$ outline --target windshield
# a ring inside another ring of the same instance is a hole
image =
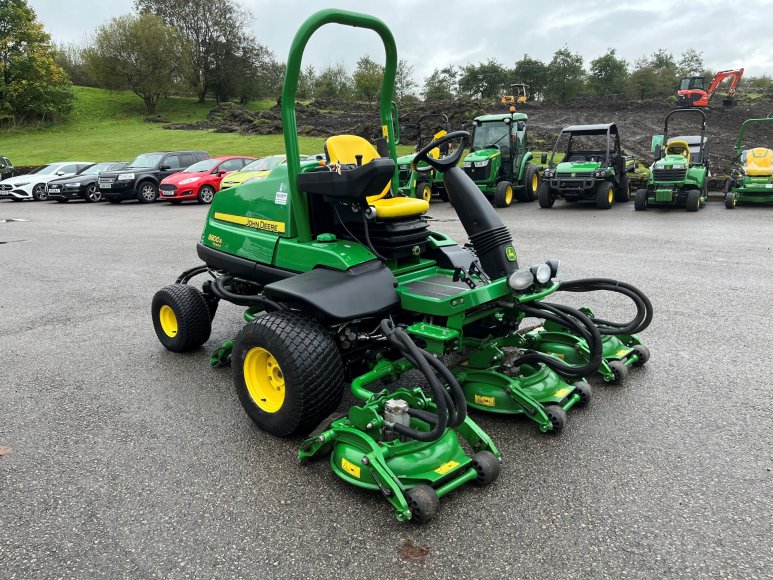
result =
[[[483,149],[492,146],[497,147],[501,145],[508,145],[509,127],[510,126],[501,121],[485,122],[480,125],[475,127],[471,151]]]
[[[157,165],[163,157],[164,153],[155,153],[153,154],[141,154],[130,163],[128,167],[132,168],[153,167]]]
[[[553,151],[560,153],[565,153],[564,161],[577,162],[598,162],[605,161],[607,150],[607,133],[576,133],[562,132]],[[610,147],[614,146],[614,138],[610,138]]]
[[[48,175],[52,174],[56,172],[59,166],[57,165],[45,165],[37,168],[30,172],[30,174]]]
[[[112,164],[110,163],[98,163],[85,168],[78,174],[83,175],[94,175],[104,171],[108,170]]]
[[[284,161],[284,156],[272,156],[255,160],[251,163],[245,166],[241,171],[267,171],[272,169]]]
[[[223,160],[217,159],[206,159],[208,160],[201,161],[190,166],[183,171],[188,172],[204,172],[212,170],[215,166]]]

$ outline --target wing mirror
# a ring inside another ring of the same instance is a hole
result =
[[[540,160],[542,165],[548,164],[547,163],[548,157],[547,153],[543,152],[541,155],[541,159]]]
[[[64,176],[65,174],[65,172],[61,171],[57,171],[55,174],[58,176]]]
[[[658,147],[662,148],[664,141],[664,135],[660,134],[658,135],[654,135],[652,139],[651,147],[651,151],[656,153],[656,157],[658,157],[657,150]]]

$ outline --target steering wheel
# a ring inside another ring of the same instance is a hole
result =
[[[470,139],[470,134],[465,131],[454,131],[428,144],[415,155],[411,167],[412,170],[422,173],[428,172],[433,168],[441,173],[444,173],[457,164],[468,144]],[[461,140],[460,146],[454,152],[447,156],[437,159],[430,157],[428,153],[435,148],[439,148],[444,144],[457,140]],[[424,162],[428,164],[423,167],[418,167],[419,162]]]

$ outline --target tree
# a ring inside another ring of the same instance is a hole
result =
[[[353,89],[353,83],[343,63],[339,62],[334,65],[331,65],[321,71],[316,81],[314,90],[315,94],[315,98],[334,98],[339,99],[351,96]]]
[[[315,88],[317,80],[316,70],[313,65],[310,64],[301,70],[299,78],[297,93],[297,98],[302,99],[313,99],[315,96]]]
[[[458,78],[459,72],[457,68],[452,65],[441,69],[435,69],[431,75],[425,79],[422,94],[423,98],[428,101],[440,101],[453,99],[457,93],[458,89]]]
[[[616,49],[610,48],[607,53],[591,61],[590,72],[588,79],[590,87],[596,95],[603,96],[621,94],[625,92],[629,74],[627,62],[623,59],[616,57]]]
[[[464,94],[486,100],[491,100],[498,99],[503,93],[508,84],[509,76],[507,69],[494,59],[490,59],[485,63],[480,63],[477,65],[467,65],[463,67],[461,76],[459,79],[459,91]]]
[[[395,96],[397,101],[402,102],[407,96],[413,96],[417,84],[414,79],[414,66],[407,63],[403,58],[398,61],[395,82]]]
[[[353,76],[355,98],[371,102],[376,100],[381,90],[383,79],[384,67],[374,61],[366,54],[358,60]]]
[[[55,45],[54,60],[65,72],[74,84],[80,86],[96,86],[96,82],[88,70],[85,61],[83,57],[84,47],[75,43],[63,43]]]
[[[515,81],[529,85],[529,90],[533,98],[538,98],[542,96],[548,83],[548,73],[546,65],[542,61],[530,57],[525,53],[523,58],[515,63],[512,76]]]
[[[562,102],[570,101],[577,97],[583,89],[585,72],[583,68],[583,59],[579,54],[570,52],[569,48],[565,47],[555,52],[551,61],[547,66],[549,83],[545,91],[546,98]]]
[[[185,56],[189,51],[186,41],[176,29],[165,24],[159,17],[149,14],[119,16],[102,25],[97,31],[94,44],[83,53],[86,63],[94,77],[103,87],[110,89],[129,89],[142,99],[149,114],[153,113],[160,97],[170,94],[173,88],[185,75]]]
[[[657,96],[663,96],[674,95],[678,82],[678,77],[677,64],[672,54],[664,49],[659,49],[650,56],[649,61],[649,65],[655,73],[658,79],[657,86]]]
[[[681,54],[678,64],[677,62],[677,71],[679,76],[698,76],[704,73],[704,65],[702,53],[692,48],[689,48]]]
[[[650,61],[646,58],[640,58],[634,64],[633,69],[627,81],[627,93],[629,98],[640,100],[651,98],[659,95],[659,79],[657,71],[651,66]]]
[[[51,39],[37,19],[34,11],[25,0],[1,0],[0,5],[0,118],[13,123],[35,119],[43,121],[70,112],[74,98],[70,80],[62,68],[55,61],[55,52],[51,43]]]
[[[211,71],[208,75],[208,92],[214,95],[218,103],[236,97],[243,104],[256,98],[277,97],[281,91],[282,80],[285,66],[277,61],[273,52],[253,38],[248,37],[235,44],[220,42],[215,44],[211,53]]]

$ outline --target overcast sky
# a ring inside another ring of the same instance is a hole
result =
[[[706,66],[714,70],[745,67],[748,75],[773,74],[773,0],[730,1],[726,0],[695,0],[675,3],[671,0],[626,1],[622,0],[595,0],[552,2],[489,0],[485,2],[453,0],[383,0],[377,1],[329,0],[325,2],[290,0],[241,0],[255,17],[251,27],[259,41],[271,48],[282,61],[286,60],[291,40],[301,22],[319,8],[334,7],[371,13],[385,21],[395,35],[399,56],[414,65],[416,80],[420,81],[434,69],[453,64],[477,63],[493,57],[509,67],[525,53],[548,62],[554,51],[565,45],[585,58],[586,69],[590,61],[612,47],[630,62],[659,48],[667,49],[677,57],[690,46],[702,52]],[[30,0],[40,19],[56,41],[81,41],[105,19],[131,11],[133,0]],[[319,68],[341,61],[351,70],[359,56],[366,54],[383,63],[383,50],[376,35],[372,32],[331,25],[320,30],[309,43],[304,61]]]

